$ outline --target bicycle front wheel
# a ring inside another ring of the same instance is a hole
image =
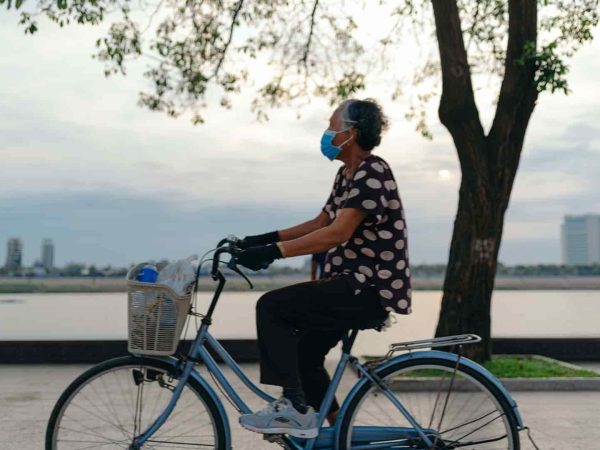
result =
[[[342,421],[338,445],[340,449],[381,449],[388,448],[449,450],[461,448],[476,450],[516,450],[520,449],[517,421],[513,410],[496,386],[478,372],[467,366],[443,359],[427,357],[398,362],[383,370],[378,374],[389,388],[388,392],[393,398],[386,396],[382,390],[370,382],[366,383],[352,399]],[[400,403],[419,426],[433,445],[429,446],[395,402]]]
[[[175,368],[166,362],[150,358],[127,356],[106,361],[89,369],[71,383],[58,400],[51,414],[46,433],[46,450],[105,449],[128,449],[135,438],[144,432],[165,409],[178,382]],[[201,385],[190,377],[175,407],[166,421],[142,447],[149,449],[226,449],[223,420],[213,399]]]

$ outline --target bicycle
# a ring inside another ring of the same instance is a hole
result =
[[[392,448],[415,449],[497,449],[520,450],[519,432],[525,429],[516,403],[498,380],[482,366],[456,353],[434,350],[438,347],[466,345],[481,340],[477,335],[462,335],[392,344],[385,357],[362,363],[350,353],[359,330],[349,330],[343,340],[342,353],[318,416],[319,432],[317,438],[305,439],[282,435],[263,435],[266,440],[292,450],[339,449],[365,450]],[[211,278],[218,283],[206,314],[200,314],[194,309],[196,302],[190,302],[185,313],[189,325],[191,315],[202,318],[187,354],[171,356],[148,355],[143,352],[111,359],[89,368],[67,387],[53,408],[46,430],[46,450],[105,448],[141,449],[170,448],[201,448],[232,449],[229,422],[223,404],[207,380],[194,369],[195,364],[203,363],[219,389],[241,414],[252,412],[227,379],[208,349],[218,356],[253,394],[268,402],[275,400],[250,380],[227,352],[209,332],[212,316],[226,281],[219,264],[223,263],[242,276],[253,289],[252,283],[236,264],[238,238],[230,235],[206,254],[213,252]],[[324,421],[344,372],[350,365],[360,377],[343,402],[334,426],[324,426]],[[196,294],[202,264],[207,261],[201,258],[197,270],[194,290]],[[167,333],[161,327],[173,327],[173,321],[159,322],[156,330]],[[222,252],[230,255],[229,261],[220,261]],[[175,328],[176,341],[181,334],[181,328]]]

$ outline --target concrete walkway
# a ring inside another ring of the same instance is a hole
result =
[[[72,380],[89,366],[77,365],[0,365],[0,450],[36,450],[44,448],[44,437],[46,425],[50,412],[59,395]],[[600,392],[516,392],[514,397],[520,406],[520,410],[526,424],[531,427],[533,435],[539,447],[544,450],[590,450],[600,448]],[[274,449],[279,447],[262,441],[262,436],[239,428],[233,409],[226,403],[228,412],[233,429],[233,449],[240,450]],[[346,392],[357,379],[349,371],[345,376],[342,389]],[[258,379],[257,365],[243,365],[244,369],[254,380]],[[244,397],[252,407],[259,407],[262,402],[252,399],[245,391]],[[533,449],[523,432],[521,449]],[[266,388],[275,395],[279,390]]]

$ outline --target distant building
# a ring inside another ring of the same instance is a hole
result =
[[[44,239],[42,242],[41,257],[41,261],[43,266],[47,271],[51,271],[54,266],[54,245],[51,239]]]
[[[37,259],[34,263],[33,267],[31,269],[31,274],[36,277],[42,277],[46,275],[47,275],[47,270],[44,266],[42,262],[38,260]]]
[[[22,267],[22,256],[23,248],[21,240],[17,238],[10,238],[7,243],[7,253],[6,262],[5,266],[7,270],[12,271],[19,271]]]
[[[570,215],[565,216],[564,221],[561,227],[562,255],[562,260],[565,265],[587,265],[596,263],[600,263],[600,215],[589,215],[572,216]]]

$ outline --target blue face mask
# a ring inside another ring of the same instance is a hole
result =
[[[347,130],[352,127],[347,128],[339,131],[327,130],[323,133],[320,145],[322,154],[326,157],[332,162],[336,157],[342,150],[342,146],[346,143],[352,139],[352,136],[338,146],[332,144],[333,140],[337,134]]]

